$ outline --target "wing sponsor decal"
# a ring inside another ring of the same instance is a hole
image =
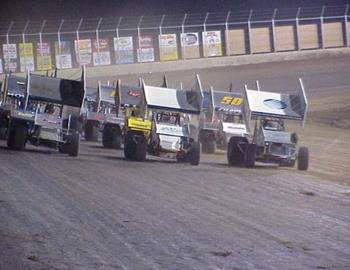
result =
[[[263,102],[265,106],[266,106],[273,109],[283,110],[283,109],[287,108],[287,104],[284,102],[280,100],[274,99],[265,99]]]
[[[140,97],[140,93],[135,91],[130,90],[129,92],[128,90],[128,95],[132,97]]]
[[[220,103],[224,105],[240,106],[242,104],[243,100],[243,98],[241,97],[223,96],[220,102]]]

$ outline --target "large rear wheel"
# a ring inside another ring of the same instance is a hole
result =
[[[257,147],[256,144],[248,144],[247,143],[246,148],[244,155],[244,163],[245,167],[249,168],[253,168],[255,166],[256,152]]]
[[[124,146],[124,155],[127,160],[132,160],[136,159],[136,145],[134,141],[133,135],[132,133],[128,133],[125,135]]]
[[[85,140],[87,141],[91,141],[95,142],[98,141],[98,122],[94,121],[87,121],[85,127]]]
[[[7,131],[8,127],[8,121],[4,118],[3,117],[0,121],[0,140],[6,140]]]
[[[199,165],[200,159],[200,143],[195,141],[191,144],[189,152],[189,161],[191,165]]]
[[[121,149],[121,143],[122,139],[121,136],[121,131],[119,127],[120,126],[108,124],[104,127],[102,135],[102,143],[105,148],[117,149]]]
[[[244,159],[244,153],[241,151],[243,150],[242,148],[246,142],[244,141],[240,138],[231,137],[228,144],[227,149],[227,159],[230,166],[239,166],[243,165]]]
[[[15,150],[23,150],[26,142],[27,128],[26,124],[22,123],[11,123],[10,129],[9,130],[9,134],[7,140],[7,145],[10,149]]]
[[[79,149],[80,143],[80,136],[78,132],[75,132],[71,134],[70,137],[67,151],[69,156],[75,157],[78,156]]]
[[[309,162],[309,151],[307,147],[300,147],[298,153],[298,161],[297,159],[298,165],[297,164],[298,170],[308,170]]]
[[[147,147],[147,143],[146,138],[142,136],[142,137],[140,136],[137,141],[136,150],[136,160],[139,161],[145,161],[146,159]]]

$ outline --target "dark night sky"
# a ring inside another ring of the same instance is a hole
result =
[[[216,0],[175,0],[171,1],[167,0],[160,1],[152,0],[75,0],[71,1],[65,0],[38,0],[34,1],[28,0],[1,0],[0,5],[0,21],[17,20],[35,20],[56,18],[99,17],[124,16],[154,15],[169,14],[207,12],[235,10],[283,8],[303,6],[344,5],[350,2],[350,0],[294,0],[287,1],[283,0]]]

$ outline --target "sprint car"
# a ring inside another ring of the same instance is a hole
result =
[[[290,94],[253,90],[246,88],[244,98],[246,101],[244,108],[244,112],[246,119],[246,128],[252,137],[242,138],[232,137],[229,142],[227,153],[228,161],[230,165],[239,165],[243,164],[247,167],[254,167],[256,161],[267,163],[274,163],[283,166],[294,167],[296,163],[299,170],[307,170],[309,165],[309,151],[307,147],[298,147],[298,138],[296,133],[287,131],[285,125],[285,120],[298,121],[304,126],[308,105],[303,82],[299,78],[300,90]]]
[[[39,147],[39,145],[57,149],[61,152],[74,156],[78,156],[80,136],[78,128],[78,119],[80,115],[85,92],[85,73],[83,67],[82,74],[82,79],[79,81],[50,77],[27,73],[25,86],[24,101],[16,108],[11,111],[9,122],[9,129],[7,139],[7,144],[10,149],[17,150],[23,150],[27,142]]]

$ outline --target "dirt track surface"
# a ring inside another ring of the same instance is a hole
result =
[[[258,78],[264,90],[291,90],[297,86],[296,80],[299,76],[303,77],[310,101],[310,117],[306,127],[299,135],[303,145],[309,146],[311,151],[310,170],[306,172],[260,165],[253,169],[227,167],[224,152],[213,155],[203,155],[201,163],[198,167],[150,157],[143,163],[124,161],[122,151],[103,149],[99,143],[82,142],[80,157],[72,158],[44,148],[27,147],[26,152],[7,151],[4,141],[0,143],[0,269],[208,269],[350,269],[350,130],[349,126],[350,78],[350,58],[343,58],[244,66],[199,71],[205,88],[213,84],[215,88],[227,89],[231,81],[241,90],[243,82],[251,84]],[[182,81],[189,86],[193,80],[191,72],[169,74],[169,83]],[[151,83],[161,83],[161,74],[147,74],[145,79]],[[138,81],[135,77],[124,77],[125,81]]]

